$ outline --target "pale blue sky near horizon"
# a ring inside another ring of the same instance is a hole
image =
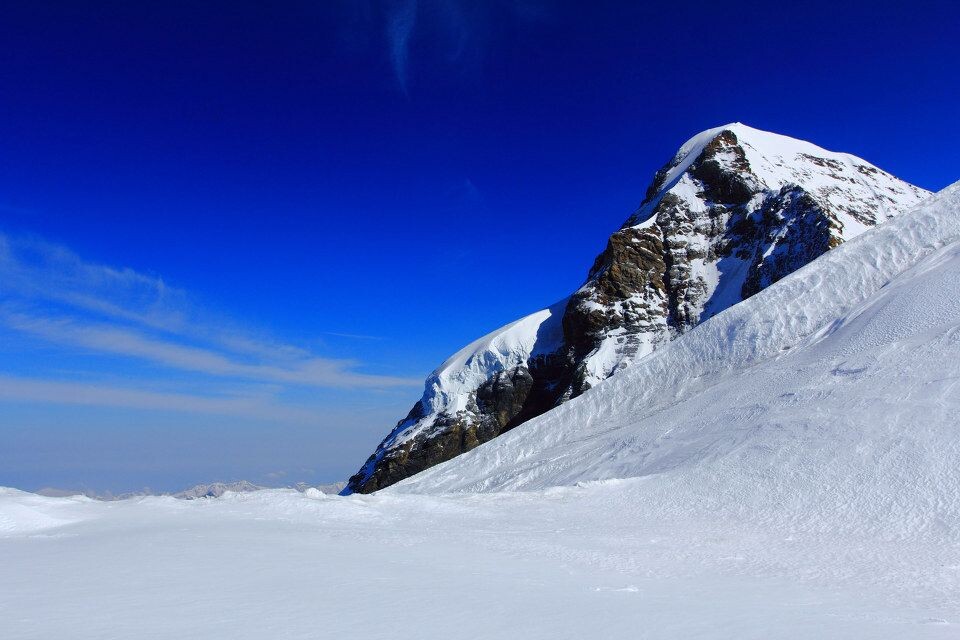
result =
[[[421,395],[423,377],[464,343],[562,298],[578,286],[608,237],[636,207],[654,173],[688,136],[731,120],[801,138],[833,150],[851,152],[923,188],[937,190],[958,179],[956,113],[960,90],[955,29],[959,12],[952,3],[806,3],[787,12],[760,2],[657,4],[614,2],[409,0],[265,4],[261,2],[30,2],[0,8],[0,398],[0,486],[172,491],[203,482],[246,479],[266,485],[345,480]]]

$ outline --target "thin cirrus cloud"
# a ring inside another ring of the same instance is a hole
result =
[[[184,311],[186,304],[185,293],[166,285],[162,278],[142,274],[130,269],[120,269],[87,262],[65,247],[34,237],[13,237],[0,232],[0,294],[6,301],[11,299],[60,304],[79,312],[87,312],[101,315],[147,327],[175,332],[183,330],[188,324]]]
[[[283,405],[266,396],[242,395],[205,396],[196,394],[154,391],[111,384],[39,379],[21,376],[0,375],[0,401],[30,402],[34,403],[118,408],[164,412],[169,411],[192,414],[217,415],[275,422],[312,424],[316,422],[318,416],[316,412],[308,408]]]
[[[401,0],[390,5],[387,22],[387,31],[390,59],[397,82],[404,93],[408,92],[408,65],[410,49],[410,40],[416,23],[417,13],[417,0]]]
[[[430,46],[426,54],[433,65],[442,64],[449,70],[476,70],[487,49],[492,46],[498,28],[505,22],[534,23],[544,21],[551,12],[552,0],[489,0],[485,2],[469,2],[465,0],[389,0],[382,4],[387,50],[394,77],[403,94],[409,94],[413,42],[419,34]],[[368,6],[365,11],[356,12],[366,20],[377,15],[377,11]],[[357,0],[348,0],[352,5]]]
[[[297,410],[278,406],[255,394],[220,395],[216,388],[225,382],[247,385],[252,389],[272,388],[281,392],[292,388],[377,389],[420,385],[416,379],[359,372],[360,363],[353,360],[320,357],[307,349],[240,330],[223,330],[231,324],[220,317],[205,321],[201,310],[192,305],[186,292],[169,286],[159,277],[87,262],[66,248],[35,238],[14,237],[0,233],[0,329],[70,351],[117,357],[124,361],[154,365],[170,371],[165,378],[141,381],[141,389],[103,385],[98,386],[29,373],[27,378],[0,374],[0,397],[33,401],[107,405],[134,408],[178,408],[184,411],[231,414],[298,415]],[[197,393],[181,394],[159,393],[154,389],[178,378],[177,371],[198,375],[209,384],[196,386]],[[85,379],[112,371],[82,371]]]
[[[262,383],[271,382],[310,386],[341,388],[406,386],[417,382],[406,378],[355,373],[350,368],[356,365],[355,361],[308,357],[269,363],[239,361],[219,352],[150,338],[132,330],[115,328],[108,325],[83,323],[67,318],[47,318],[14,313],[0,313],[0,319],[7,327],[42,338],[50,342],[87,349],[102,353],[140,359],[180,370],[222,377],[238,378]],[[267,351],[258,345],[244,341],[240,343],[248,352]]]

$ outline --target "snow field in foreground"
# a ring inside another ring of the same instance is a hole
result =
[[[771,528],[688,512],[647,511],[644,501],[654,478],[512,494],[436,496],[387,495],[316,498],[288,490],[272,490],[193,501],[149,497],[109,503],[65,498],[41,498],[15,491],[0,492],[0,513],[9,526],[0,534],[0,636],[10,640],[32,638],[318,638],[362,634],[367,637],[688,638],[952,638],[958,633],[955,598],[960,562],[955,547],[931,545],[922,536],[885,542],[797,528]],[[12,531],[10,521],[29,524]]]

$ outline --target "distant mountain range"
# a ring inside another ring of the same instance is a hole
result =
[[[157,492],[148,488],[138,491],[115,494],[108,492],[99,493],[88,490],[75,490],[52,488],[43,488],[33,492],[39,495],[51,497],[62,497],[80,495],[99,500],[120,500],[137,497],[147,496],[168,495],[175,498],[189,500],[203,498],[217,498],[228,492],[242,493],[256,491],[271,488],[257,485],[245,480],[225,483],[219,482],[198,485],[176,493]],[[315,489],[325,494],[338,494],[346,485],[345,482],[317,485],[301,483],[288,487],[303,492],[309,489]]]
[[[624,370],[715,315],[752,296],[843,243],[914,206],[930,194],[854,156],[827,151],[815,145],[735,123],[702,132],[683,144],[673,158],[656,173],[638,210],[609,239],[581,287],[565,300],[510,324],[474,342],[447,360],[427,378],[424,394],[349,481],[343,493],[367,493],[381,489],[470,450],[562,404]]]

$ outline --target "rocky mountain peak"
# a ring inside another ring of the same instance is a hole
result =
[[[710,317],[747,298],[838,245],[919,202],[928,192],[903,182],[855,156],[829,151],[807,142],[733,123],[701,132],[686,142],[654,177],[639,208],[610,239],[588,273],[587,281],[565,301],[515,322],[475,342],[453,356],[428,378],[424,395],[406,418],[400,421],[349,483],[346,492],[372,492],[462,453],[583,392]]]

